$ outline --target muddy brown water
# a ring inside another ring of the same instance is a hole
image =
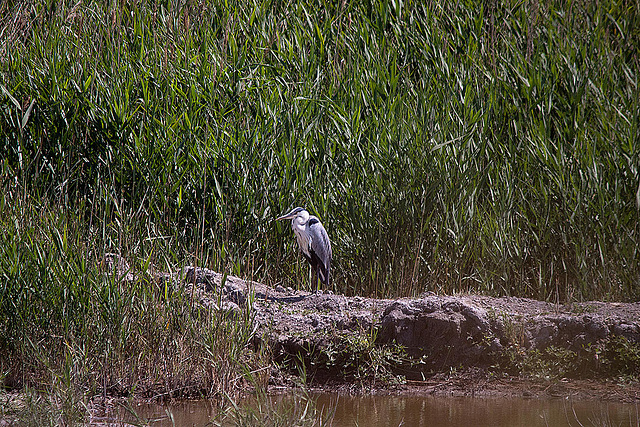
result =
[[[542,400],[538,399],[506,398],[433,397],[385,395],[349,396],[330,393],[316,393],[312,395],[318,409],[324,413],[333,412],[333,426],[505,426],[513,427],[550,426],[640,426],[640,405],[609,402],[587,401],[573,401],[566,399]],[[218,406],[209,401],[188,401],[162,405],[154,404],[140,404],[130,408],[136,413],[122,408],[114,415],[119,423],[145,424],[156,427],[173,426],[199,426],[212,425],[212,421],[219,412]],[[278,406],[293,402],[293,395],[279,395],[270,398],[271,404]]]

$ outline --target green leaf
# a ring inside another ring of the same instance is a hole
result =
[[[35,104],[35,99],[33,99],[30,104],[26,112],[23,117],[21,125],[21,128],[24,129],[27,123],[32,112],[33,108]]]
[[[22,110],[22,108],[18,101],[15,99],[4,85],[0,84],[0,87],[5,94],[6,94],[16,107],[20,110]]]

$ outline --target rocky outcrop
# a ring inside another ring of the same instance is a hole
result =
[[[521,298],[508,297],[498,298],[471,295],[449,296],[426,295],[422,297],[392,300],[342,296],[329,293],[311,293],[278,287],[274,288],[207,270],[188,267],[183,270],[184,283],[194,288],[202,304],[234,314],[247,309],[256,325],[255,344],[268,344],[276,360],[305,357],[331,352],[348,351],[348,345],[363,339],[374,346],[400,345],[410,360],[419,361],[420,370],[437,371],[460,365],[489,366],[508,348],[516,348],[520,351],[543,350],[551,346],[579,353],[598,346],[614,337],[623,337],[631,343],[640,344],[640,303],[612,303],[590,302],[561,305]]]
[[[464,363],[487,363],[492,355],[502,347],[496,330],[501,326],[492,323],[487,310],[459,297],[447,297],[429,296],[425,298],[395,301],[386,307],[380,320],[381,331],[380,342],[387,343],[395,342],[405,347],[409,355],[415,358],[427,356],[431,365],[449,366]]]

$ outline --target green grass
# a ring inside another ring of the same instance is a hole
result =
[[[144,238],[183,242],[186,252],[206,265],[271,282],[299,283],[302,269],[288,228],[273,222],[274,217],[293,205],[305,205],[325,221],[335,246],[334,288],[350,294],[407,295],[430,289],[444,292],[467,291],[566,299],[577,298],[633,299],[638,297],[638,110],[638,55],[640,12],[634,2],[505,3],[496,8],[469,1],[450,5],[376,2],[333,5],[328,3],[162,4],[145,2],[117,7],[95,2],[51,5],[35,1],[5,3],[2,60],[3,93],[0,118],[3,188],[7,205],[28,194],[27,203],[56,200],[81,217],[83,233],[129,215],[151,226]],[[104,245],[113,250],[138,245],[141,236],[121,229],[105,237]]]
[[[568,349],[552,345],[544,349],[524,350],[518,344],[514,342],[495,358],[500,361],[492,368],[499,372],[540,380],[559,380],[563,378],[586,378],[615,379],[619,384],[632,383],[639,381],[637,373],[640,366],[640,345],[620,336],[613,336],[594,346],[590,345],[577,350]]]
[[[334,247],[333,289],[341,293],[383,296],[416,295],[428,289],[443,293],[470,292],[561,300],[636,300],[640,295],[639,235],[640,181],[639,5],[630,1],[508,2],[493,6],[480,2],[261,2],[56,2],[32,0],[3,2],[0,8],[0,347],[3,382],[10,386],[68,384],[83,393],[136,393],[166,381],[160,390],[198,394],[229,387],[238,373],[233,365],[207,370],[219,358],[218,341],[228,342],[236,361],[262,362],[244,349],[246,326],[220,327],[213,314],[201,312],[180,289],[170,296],[145,273],[134,284],[104,278],[97,265],[105,252],[120,253],[141,273],[149,266],[166,271],[193,264],[274,284],[304,286],[308,274],[288,226],[272,220],[291,206],[304,205],[323,220]]]

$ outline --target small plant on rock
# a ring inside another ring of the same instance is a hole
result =
[[[638,380],[638,372],[640,372],[640,345],[630,341],[626,338],[622,336],[615,336],[608,341],[602,353],[602,364],[609,374],[625,376],[632,379]]]

